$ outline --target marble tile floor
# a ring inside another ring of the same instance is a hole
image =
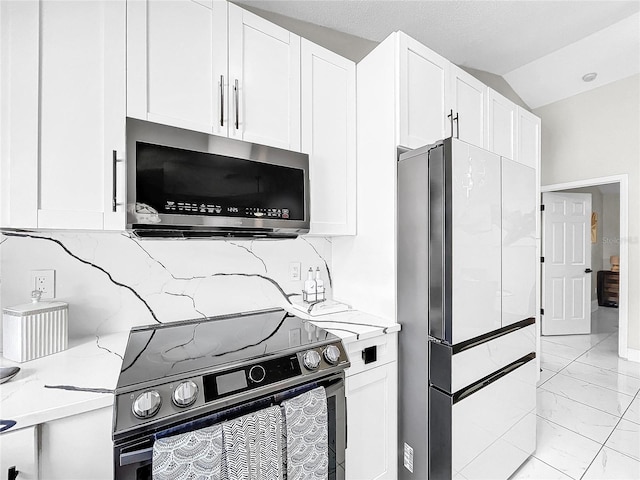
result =
[[[629,362],[618,357],[618,309],[601,307],[592,315],[592,335],[546,336],[541,338],[541,376],[537,390],[537,450],[509,480],[533,479],[537,480],[600,479],[625,480],[640,480],[640,363]]]

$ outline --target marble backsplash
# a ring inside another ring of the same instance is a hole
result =
[[[128,331],[131,327],[283,306],[299,296],[309,267],[320,267],[329,298],[331,294],[331,240],[323,237],[302,237],[284,240],[139,240],[126,233],[30,232],[5,232],[0,237],[0,290],[2,307],[26,303],[30,301],[30,270],[52,269],[56,271],[56,299],[69,303],[69,335],[71,339],[115,332]],[[302,281],[289,281],[289,266],[290,262],[302,262]]]

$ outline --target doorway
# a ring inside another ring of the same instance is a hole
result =
[[[599,220],[605,222],[607,212],[611,216],[619,212],[619,236],[615,236],[602,234],[602,248],[598,245],[596,252],[601,254],[601,261],[594,266],[593,271],[611,270],[611,257],[619,256],[619,287],[617,303],[618,307],[618,325],[619,329],[618,344],[618,355],[623,358],[628,358],[627,344],[628,330],[628,245],[627,241],[628,237],[628,175],[619,175],[582,180],[568,183],[548,185],[541,187],[541,192],[585,191],[584,189],[589,187],[596,188],[602,193],[603,203],[603,210],[607,201],[607,211]],[[611,199],[616,197],[619,192],[619,204],[611,205]],[[594,297],[592,310],[598,307],[597,301]],[[541,234],[544,243],[546,233],[543,228]],[[545,307],[545,300],[541,297],[542,307]],[[620,255],[613,255],[617,251]],[[542,322],[546,321],[542,315]],[[543,290],[549,286],[545,285]]]

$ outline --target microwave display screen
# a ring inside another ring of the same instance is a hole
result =
[[[267,163],[140,142],[136,142],[136,202],[149,205],[160,213],[169,214],[264,218],[288,220],[304,220],[304,173],[302,169]]]

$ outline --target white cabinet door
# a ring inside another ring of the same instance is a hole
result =
[[[229,4],[229,75],[230,115],[229,136],[238,139],[298,151],[300,150],[300,37],[233,4]]]
[[[466,142],[482,148],[486,147],[486,106],[487,88],[481,81],[451,63],[450,75],[451,81],[451,89],[449,113],[453,112],[455,121],[453,126],[454,130],[453,135]]]
[[[227,135],[228,114],[226,86],[227,81],[227,2],[223,0],[128,0],[127,5],[127,115],[131,117],[218,135]]]
[[[4,227],[27,228],[37,228],[38,184],[38,89],[39,47],[38,32],[39,6],[38,2],[9,2],[1,1],[0,6],[0,84],[1,88],[0,95],[0,225]]]
[[[104,408],[46,423],[41,426],[41,442],[40,467],[46,480],[89,479],[94,480],[113,480],[113,444],[111,439],[113,407],[109,406]]]
[[[410,37],[400,32],[398,36],[399,46],[399,144],[409,148],[415,148],[435,142],[449,136],[450,132],[449,121],[445,112],[449,103],[449,74],[450,62]]]
[[[392,362],[346,378],[348,433],[345,467],[347,479],[360,480],[397,479],[397,362]]]
[[[2,56],[3,100],[3,118],[2,138],[3,198],[2,225],[18,227],[102,229],[124,227],[124,170],[121,161],[124,155],[125,122],[125,5],[123,0],[86,2],[65,1],[49,2],[2,2],[3,37]],[[113,212],[114,194],[117,206]]]
[[[536,229],[537,206],[536,195],[536,171],[532,168],[502,157],[502,323],[503,327],[536,315],[536,286],[538,277],[538,269]]]
[[[124,182],[119,182],[114,190],[114,161],[122,159],[124,154],[125,131],[125,4],[122,0],[85,2],[63,1],[40,3],[39,29],[40,59],[39,82],[39,173],[38,228],[71,228],[100,229],[120,222],[120,228],[124,227],[124,207],[119,205],[116,212],[112,211],[114,191],[121,205],[124,197]]]
[[[15,467],[15,470],[19,472],[18,480],[36,480],[39,478],[38,473],[38,433],[37,426],[31,426],[20,430],[7,432],[0,435],[0,474],[3,479],[9,478],[7,473],[11,467]]]
[[[493,152],[503,157],[518,161],[517,154],[517,139],[518,123],[517,106],[512,102],[493,90],[489,88],[488,99],[488,149]]]
[[[539,170],[541,137],[541,119],[521,107],[517,107],[517,121],[518,127],[517,148],[518,154],[515,160],[521,163],[537,170]]]
[[[301,87],[302,91],[302,151],[310,155],[311,223],[310,234],[325,235],[354,235],[356,231],[355,213],[356,195],[356,142],[355,63],[303,38],[301,47],[302,57],[301,63],[302,69]]]

